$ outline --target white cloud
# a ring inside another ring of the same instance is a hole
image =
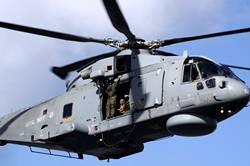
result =
[[[124,2],[124,6],[122,5],[124,9],[132,28],[139,34],[143,36],[147,33],[147,37],[151,38],[153,37],[157,38],[161,38],[165,36],[180,36],[185,33],[190,32],[197,32],[197,30],[203,32],[207,30],[215,29],[210,24],[218,23],[222,16],[222,11],[224,4],[224,0],[202,0],[198,1],[186,0],[180,0],[176,1],[172,0],[166,1],[155,1],[149,0],[139,1],[128,0],[119,2]]]

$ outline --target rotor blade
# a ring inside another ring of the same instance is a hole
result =
[[[100,43],[104,44],[105,42],[105,41],[101,39],[89,38],[91,37],[86,37],[75,35],[64,33],[47,30],[38,28],[31,27],[15,24],[5,22],[1,22],[0,20],[0,27],[17,31],[19,31],[34,34],[49,37],[54,38],[71,41],[82,42],[91,42]]]
[[[121,50],[117,50],[115,51],[103,54],[93,57],[89,58],[79,61],[73,63],[60,67],[55,67],[55,66],[51,68],[51,71],[56,75],[62,79],[65,79],[68,75],[70,72],[78,70],[87,66],[101,59],[117,55],[120,51]]]
[[[197,36],[185,37],[181,38],[177,38],[165,40],[164,40],[162,45],[161,43],[161,46],[165,46],[179,43],[191,41],[196,40],[205,39],[215,37],[230,35],[242,33],[250,32],[250,28],[246,28],[242,29],[239,29],[228,31],[214,33],[202,35]]]
[[[238,66],[231,65],[223,64],[221,64],[228,67],[233,68],[244,70],[250,70],[250,68],[246,67]]]
[[[131,32],[127,23],[116,0],[103,0],[104,5],[111,21],[113,26],[120,32],[124,34],[130,41],[134,41],[136,39],[135,35]]]

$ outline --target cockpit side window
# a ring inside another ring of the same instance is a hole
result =
[[[191,73],[191,79],[192,81],[197,80],[199,80],[200,79],[198,70],[195,64],[192,64]]]
[[[199,73],[197,68],[196,64],[189,64],[184,66],[183,78],[183,82],[189,82],[194,81],[200,79]]]
[[[183,82],[187,82],[191,81],[190,77],[191,69],[191,65],[185,65],[184,68],[183,81]]]

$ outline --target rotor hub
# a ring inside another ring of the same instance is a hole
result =
[[[110,38],[106,39],[105,40],[105,45],[110,45],[108,46],[114,47],[120,49],[150,49],[155,49],[160,48],[164,41],[160,40],[144,41],[146,40],[141,39],[137,39],[133,41],[127,40],[114,40]]]

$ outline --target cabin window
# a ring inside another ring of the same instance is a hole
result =
[[[125,71],[126,71],[126,63],[125,58],[118,58],[117,61],[117,71],[122,71],[120,72]]]
[[[122,57],[117,57],[116,64],[116,71],[121,73],[122,72],[129,72],[130,66],[130,58],[132,57],[128,56],[120,56]]]
[[[69,103],[69,104],[64,105],[63,112],[63,118],[66,118],[64,119],[71,117],[72,115],[72,111],[73,103]]]
[[[46,115],[47,113],[47,109],[43,110],[43,115]]]

